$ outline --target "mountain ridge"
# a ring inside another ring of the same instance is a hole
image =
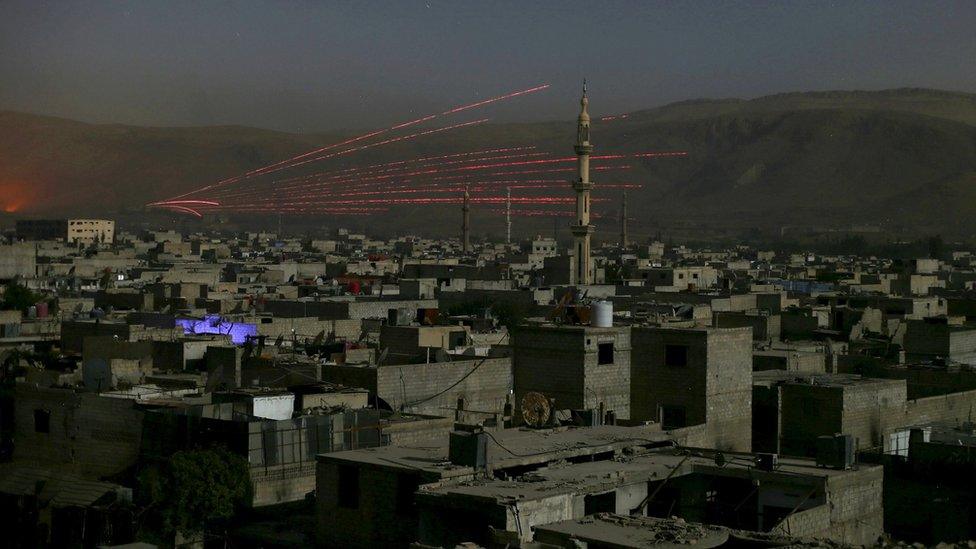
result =
[[[593,179],[611,182],[632,178],[645,188],[631,193],[631,211],[643,212],[647,219],[634,219],[637,226],[730,213],[730,221],[773,224],[789,222],[874,223],[907,223],[937,230],[943,226],[959,231],[976,230],[976,201],[966,200],[976,167],[976,94],[923,88],[902,88],[893,90],[790,92],[751,99],[692,99],[640,110],[604,122],[592,108],[596,153],[653,150],[688,150],[686,159],[659,159],[637,162],[627,176],[599,173]],[[63,118],[0,110],[0,210],[23,215],[54,215],[140,208],[145,202],[168,197],[335,142],[353,132],[297,134],[236,125],[181,127],[143,127],[120,124],[91,124]],[[557,121],[486,124],[360,152],[354,160],[368,164],[432,154],[458,152],[488,145],[533,145],[546,152],[571,151],[574,121]],[[608,217],[616,214],[617,193],[603,194],[613,200],[599,206]]]

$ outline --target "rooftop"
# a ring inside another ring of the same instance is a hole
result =
[[[618,451],[639,446],[670,444],[670,439],[655,426],[645,427],[627,427],[606,425],[594,427],[562,427],[554,429],[536,430],[524,428],[489,432],[489,454],[492,468],[496,469],[544,463],[560,459]],[[446,444],[438,447],[411,447],[407,446],[364,449],[318,455],[319,461],[340,461],[374,465],[380,467],[419,469],[447,477],[473,473],[473,469],[451,464],[448,457],[449,449]]]

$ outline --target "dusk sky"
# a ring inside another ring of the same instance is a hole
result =
[[[497,106],[491,114],[500,120],[565,118],[572,115],[581,79],[587,77],[598,114],[614,114],[691,98],[750,97],[789,91],[923,87],[976,92],[976,2],[574,2],[445,2],[436,0],[376,2],[203,2],[199,1],[63,2],[0,0],[0,108],[61,116],[87,121],[150,125],[238,124],[305,132],[378,126],[473,100],[550,82],[550,90]]]

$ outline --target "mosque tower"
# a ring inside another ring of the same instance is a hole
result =
[[[575,251],[575,270],[574,277],[576,285],[587,285],[592,283],[591,276],[591,247],[590,240],[595,228],[590,222],[590,191],[594,188],[594,184],[589,180],[589,161],[593,147],[590,142],[590,117],[587,111],[588,101],[586,90],[586,84],[584,79],[583,88],[583,94],[581,100],[581,111],[578,117],[577,138],[574,148],[577,156],[578,177],[573,183],[573,187],[576,193],[576,219],[571,227],[571,231],[574,237]]]

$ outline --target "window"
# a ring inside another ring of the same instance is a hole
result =
[[[688,347],[681,345],[665,345],[665,365],[668,366],[682,367],[687,366],[687,355]]]
[[[669,430],[685,427],[686,425],[686,415],[684,407],[680,406],[662,406],[660,415],[661,419],[662,429]]]
[[[598,343],[598,364],[610,364],[614,362],[614,342]]]
[[[50,412],[42,409],[34,409],[34,431],[40,433],[50,433]]]
[[[590,515],[601,512],[616,513],[616,493],[612,491],[607,493],[586,495],[584,498],[584,515]]]
[[[339,466],[337,471],[338,477],[338,506],[351,509],[357,509],[359,505],[359,471],[357,467],[351,466]]]

